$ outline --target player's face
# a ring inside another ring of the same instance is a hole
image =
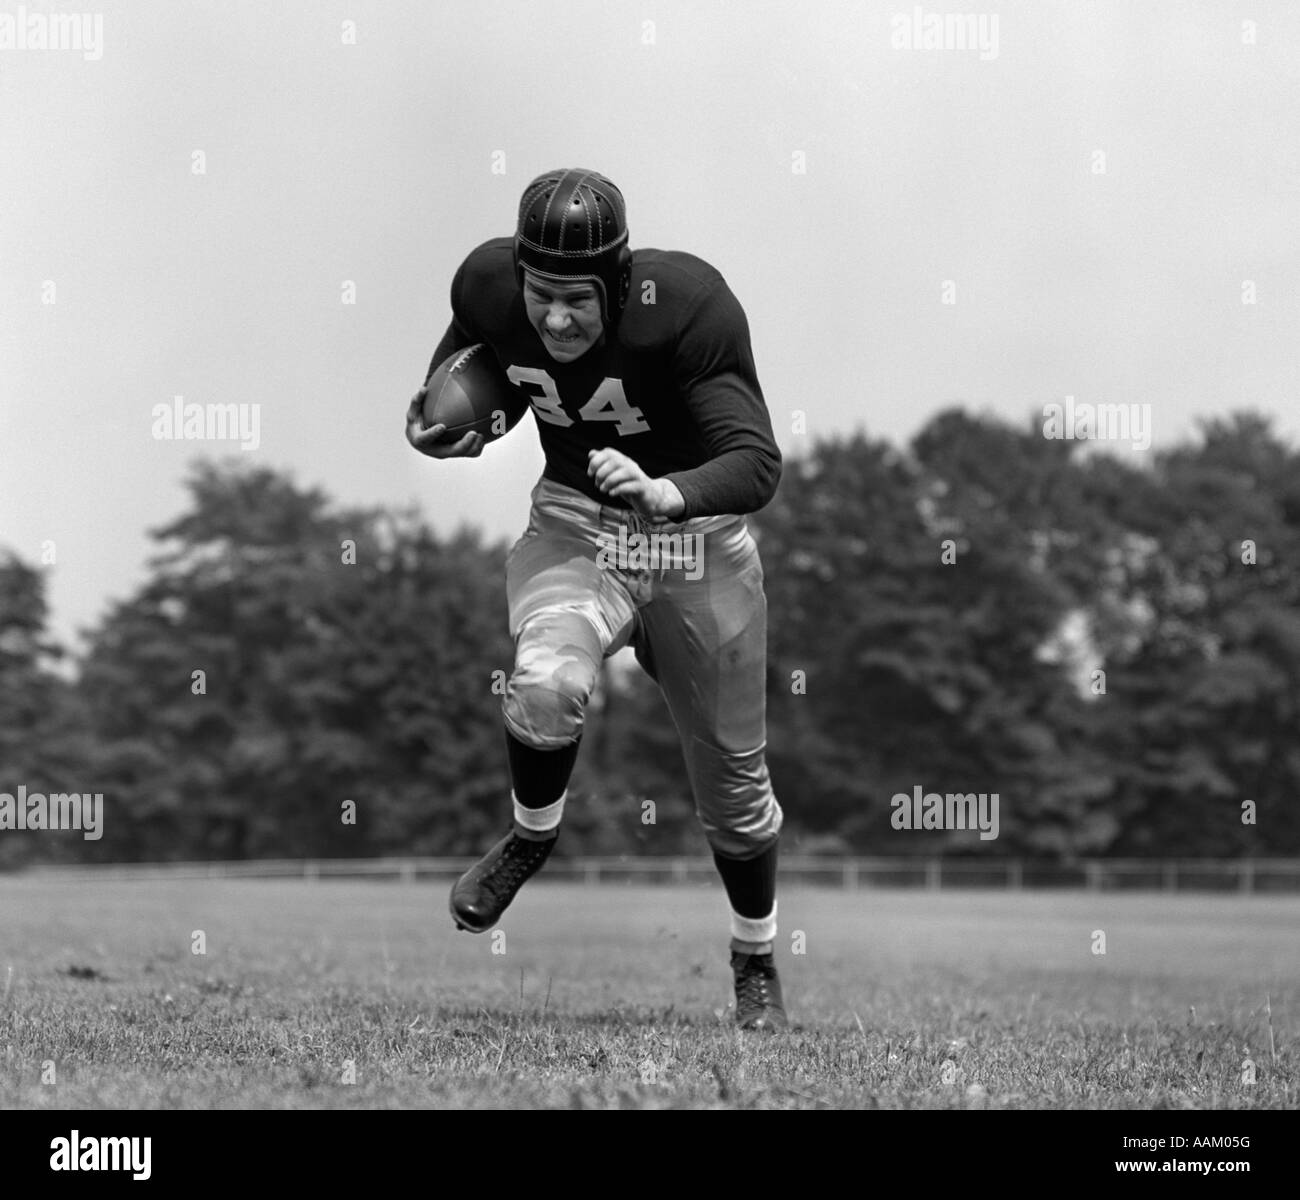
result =
[[[561,362],[573,361],[599,342],[604,334],[599,294],[591,283],[561,284],[544,280],[525,270],[523,294],[528,319],[552,357]]]

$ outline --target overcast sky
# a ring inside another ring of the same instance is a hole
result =
[[[626,195],[632,245],[691,250],[721,269],[748,312],[759,371],[782,449],[797,454],[814,435],[860,427],[901,444],[938,410],[957,403],[1022,422],[1051,402],[1151,405],[1153,447],[1189,436],[1198,417],[1248,405],[1275,415],[1281,433],[1299,441],[1300,7],[1289,1],[1003,3],[983,14],[984,48],[915,46],[916,19],[962,6],[867,3],[577,2],[403,3],[133,2],[102,7],[102,44],[79,50],[35,50],[15,4],[0,8],[0,543],[35,563],[49,541],[54,631],[66,639],[139,583],[151,545],[145,533],[181,511],[186,462],[209,453],[287,468],[346,503],[418,503],[441,531],[469,521],[504,539],[519,533],[542,461],[530,420],[474,462],[435,463],[406,446],[401,418],[447,320],[450,275],[474,244],[511,232],[519,191],[540,170],[579,164],[610,175]],[[155,405],[185,402],[258,405],[258,447],[155,438]],[[807,435],[792,432],[795,410],[806,412]]]

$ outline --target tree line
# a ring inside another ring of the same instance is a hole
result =
[[[1300,554],[1300,462],[1263,417],[1246,412],[1204,422],[1195,438],[1141,462],[956,409],[936,415],[904,449],[861,433],[822,439],[788,460],[776,500],[749,520],[763,554],[769,610],[768,759],[792,850],[894,854],[982,854],[1065,860],[1094,856],[1300,855]],[[111,606],[75,656],[50,638],[44,571],[9,551],[0,553],[0,793],[104,793],[103,837],[0,829],[0,867],[40,858],[133,861],[479,853],[508,826],[510,800],[499,705],[512,660],[504,595],[505,544],[470,529],[440,536],[413,509],[349,508],[275,470],[202,460],[191,467],[186,511],[156,531],[145,583]],[[655,686],[637,670],[607,664],[589,712],[561,845],[568,853],[703,853],[675,730]],[[974,830],[898,830],[893,797],[923,792],[998,795],[999,837],[983,841]]]

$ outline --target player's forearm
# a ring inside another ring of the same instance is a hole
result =
[[[654,481],[659,491],[659,500],[658,507],[661,514],[670,521],[678,521],[683,519],[686,507],[685,500],[680,490],[672,480],[667,477],[663,477]]]
[[[766,505],[775,493],[781,475],[781,456],[774,444],[771,449],[745,448],[724,453],[697,468],[669,474],[663,478],[674,485],[683,498],[683,510],[676,520],[724,514],[743,514],[757,511]]]

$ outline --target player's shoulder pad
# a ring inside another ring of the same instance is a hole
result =
[[[736,325],[739,307],[718,270],[702,259],[686,252],[651,249],[633,251],[631,282],[620,335],[622,341],[631,348],[642,349],[678,342],[688,329],[710,328]]]
[[[456,272],[451,289],[451,303],[454,314],[467,329],[476,331],[476,338],[487,338],[521,298],[515,274],[512,238],[495,238],[483,243],[470,252]]]
[[[457,273],[460,278],[479,287],[485,286],[503,278],[513,284],[515,279],[513,241],[511,237],[497,237],[484,242],[475,248],[467,255]]]
[[[645,281],[654,282],[656,292],[664,288],[676,299],[688,301],[700,292],[709,290],[722,281],[722,276],[713,266],[697,256],[686,252],[647,248],[634,250],[632,262],[632,287],[634,291]]]

